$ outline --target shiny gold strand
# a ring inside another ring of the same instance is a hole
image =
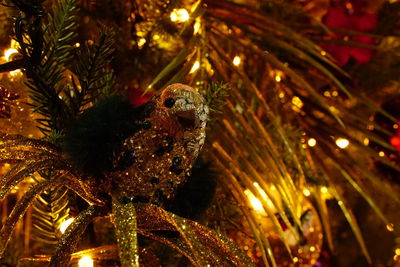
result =
[[[48,188],[55,185],[59,182],[60,177],[54,179],[45,181],[39,183],[34,185],[23,197],[16,205],[7,219],[5,223],[2,227],[0,231],[0,256],[2,256],[13,231],[16,224],[20,218],[24,215],[26,211],[29,206],[39,194]]]
[[[60,162],[58,159],[35,159],[29,162],[25,167],[25,161],[18,165],[18,170],[9,174],[4,175],[0,181],[0,187],[1,185],[0,194],[0,199],[3,199],[9,190],[10,190],[25,178],[31,175],[35,172],[37,172],[42,170],[55,169]]]
[[[139,252],[137,236],[137,221],[136,208],[133,202],[121,204],[119,198],[113,196],[112,201],[113,220],[115,225],[116,235],[118,243],[120,260],[122,267],[139,267]]]
[[[138,209],[138,232],[142,234],[153,238],[162,242],[170,245],[188,257],[189,260],[196,266],[254,266],[250,259],[239,250],[235,244],[225,239],[222,241],[219,235],[195,222],[181,218],[158,207],[153,205],[141,205]],[[160,230],[170,229],[178,233],[175,237],[170,238],[158,235],[156,230]]]
[[[95,217],[102,216],[106,214],[107,209],[103,207],[97,206],[89,206],[86,210],[80,213],[73,222],[66,230],[61,239],[57,245],[55,252],[50,261],[49,267],[53,267],[68,266],[71,258],[71,254],[73,253],[87,226]]]

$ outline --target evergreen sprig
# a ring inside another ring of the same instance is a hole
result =
[[[66,0],[64,1],[58,1],[48,16],[48,23],[43,25],[43,51],[39,64],[35,65],[30,65],[27,69],[27,73],[29,78],[27,85],[30,89],[30,97],[33,101],[34,111],[44,116],[37,120],[39,129],[47,136],[53,130],[62,131],[72,118],[68,111],[66,104],[61,98],[61,94],[66,88],[64,80],[64,76],[65,64],[72,60],[73,41],[76,37],[77,22],[76,21],[78,9],[75,0]]]
[[[207,104],[211,112],[220,113],[222,109],[226,103],[226,99],[229,94],[230,93],[228,93],[230,89],[227,84],[221,83],[211,83],[204,87],[202,94],[203,93],[204,94],[206,101]]]
[[[79,113],[88,103],[95,102],[104,95],[107,95],[111,92],[115,82],[113,70],[107,70],[107,66],[110,64],[114,50],[114,35],[111,29],[103,28],[100,34],[99,42],[97,44],[89,45],[88,43],[84,44],[78,53],[78,58],[77,62],[72,68],[79,82],[79,85],[73,76],[72,86],[66,93],[68,102],[73,116],[77,116]]]

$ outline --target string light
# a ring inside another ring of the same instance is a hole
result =
[[[312,138],[310,138],[307,143],[310,147],[314,147],[316,144],[317,143],[316,139]]]
[[[63,234],[70,225],[74,220],[74,218],[70,218],[68,219],[61,223],[61,224],[59,229],[62,234]]]
[[[248,197],[250,203],[254,210],[260,212],[264,212],[264,208],[263,205],[260,200],[256,197],[254,195],[249,189],[246,189],[244,192],[247,197]],[[260,186],[257,182],[254,182],[253,184],[261,196],[262,198],[266,203],[269,208],[273,210],[275,207],[271,200],[266,193]],[[272,191],[272,186],[271,189]]]
[[[263,206],[260,200],[254,196],[254,194],[248,189],[247,188],[244,192],[248,199],[251,205],[255,211],[262,212],[264,211]]]
[[[326,194],[328,192],[328,188],[324,186],[325,187],[321,187],[320,191],[322,192],[320,193]]]
[[[302,101],[299,97],[295,96],[291,99],[293,100],[291,101],[294,106],[299,109],[301,109],[303,106],[304,105]]]
[[[336,144],[339,148],[344,149],[349,145],[349,141],[347,139],[343,138],[339,138],[336,140]]]
[[[386,228],[389,232],[393,232],[394,230],[394,225],[390,223],[391,224],[387,224],[386,227]]]
[[[275,81],[277,82],[281,82],[282,78],[278,73],[275,77]]]
[[[170,17],[171,21],[174,22],[180,23],[188,21],[190,17],[189,14],[187,10],[183,8],[179,9],[175,9],[171,12]]]
[[[239,66],[241,62],[241,58],[239,56],[235,56],[233,60],[233,64],[236,66]]]
[[[369,139],[368,138],[364,138],[363,143],[366,147],[367,146],[369,145]]]
[[[80,267],[93,267],[94,265],[93,259],[89,256],[85,256],[83,257],[79,260],[78,265]]]
[[[139,48],[142,48],[145,43],[146,43],[146,39],[144,38],[140,38],[137,43]]]
[[[17,54],[18,52],[18,44],[15,40],[11,40],[10,48],[6,49],[4,52],[4,59],[8,62],[12,60],[13,55]],[[16,76],[22,74],[21,70],[13,70],[15,71],[11,71],[8,73],[12,76]]]
[[[377,154],[381,157],[384,157],[385,155],[386,154],[382,151],[381,151]]]
[[[189,73],[193,73],[197,71],[198,70],[200,66],[200,62],[198,61],[196,61],[193,65]]]
[[[310,189],[309,191],[306,187],[304,190],[303,188],[303,194],[307,197],[311,195]]]
[[[193,27],[194,33],[195,34],[199,33],[199,32],[201,28],[201,22],[199,18],[197,18]]]

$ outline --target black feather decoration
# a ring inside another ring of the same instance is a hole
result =
[[[179,188],[175,198],[167,206],[167,210],[182,217],[195,220],[198,220],[201,216],[211,204],[214,198],[217,184],[216,176],[217,176],[216,172],[212,169],[212,165],[208,162],[204,162],[204,159],[199,158],[192,167],[192,172],[185,184],[180,188]]]
[[[119,95],[115,95],[101,101],[85,111],[67,133],[64,142],[64,151],[70,156],[73,163],[83,172],[96,177],[101,177],[101,173],[112,170],[112,162],[113,152],[117,150],[125,139],[133,134],[140,129],[142,121],[149,116],[154,107],[154,102],[150,101],[139,107],[133,107],[125,97]]]

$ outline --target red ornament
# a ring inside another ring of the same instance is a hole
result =
[[[11,116],[11,109],[9,104],[8,101],[11,101],[19,98],[19,95],[16,94],[11,92],[6,88],[4,86],[0,85],[0,118],[10,118]]]
[[[400,157],[400,129],[398,128],[396,132],[396,136],[392,137],[390,140],[391,145],[396,149]],[[397,124],[398,125],[400,124],[400,120]]]
[[[338,4],[332,4],[323,18],[322,22],[329,27],[361,32],[366,32],[375,29],[377,25],[377,18],[376,14],[367,13],[362,10],[365,4],[365,0],[345,0],[347,1],[342,1]],[[373,55],[373,51],[367,48],[355,47],[341,45],[327,44],[321,44],[321,47],[335,58],[340,66],[344,66],[352,58],[358,63],[366,63],[370,61]],[[349,37],[339,33],[333,33],[330,37],[333,39],[345,39],[362,44],[374,44],[374,40],[373,37],[361,35]]]

